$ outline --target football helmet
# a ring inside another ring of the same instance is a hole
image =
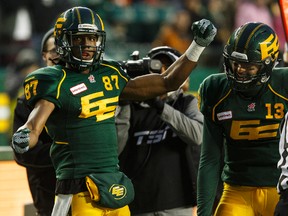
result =
[[[228,79],[230,85],[237,91],[243,92],[243,93],[255,90],[259,90],[263,84],[267,83],[271,75],[272,70],[278,62],[279,48],[279,44],[278,37],[272,28],[267,25],[263,23],[257,22],[250,22],[243,25],[234,31],[228,40],[224,48],[223,54],[224,58],[224,69]],[[236,69],[233,70],[232,64],[236,62],[236,63],[241,65],[249,63],[258,67],[258,71],[255,75],[246,74],[244,78],[243,76],[240,77]]]
[[[57,18],[56,23],[54,28],[54,32],[56,47],[56,51],[60,54],[61,60],[69,64],[74,68],[80,71],[82,71],[97,65],[102,61],[104,50],[105,49],[106,33],[104,29],[104,25],[100,16],[96,13],[90,9],[86,7],[74,7],[64,12]],[[96,46],[91,46],[96,50],[91,60],[84,60],[82,57],[78,58],[73,55],[72,48],[75,49],[75,48],[79,49],[79,53],[82,54],[82,50],[86,47],[83,45],[72,45],[72,36],[79,34],[91,34],[97,37]]]
[[[156,59],[160,60],[162,64],[163,64],[167,67],[168,67],[174,62],[181,56],[181,53],[174,49],[168,46],[159,46],[150,50],[146,55],[152,59]]]

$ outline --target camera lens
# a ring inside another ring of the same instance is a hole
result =
[[[151,59],[150,66],[150,70],[155,73],[159,73],[161,72],[162,64],[160,60],[155,59]]]

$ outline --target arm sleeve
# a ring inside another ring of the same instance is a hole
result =
[[[128,139],[128,133],[130,126],[130,117],[131,113],[130,106],[128,103],[128,105],[118,106],[117,108],[118,110],[115,121],[116,125],[118,142],[118,154],[119,156],[125,147]]]
[[[197,100],[195,97],[189,104],[186,109],[184,114],[182,113],[171,106],[165,103],[163,111],[161,115],[161,119],[170,125],[173,130],[184,142],[188,144],[192,143],[198,145],[202,143],[203,120],[203,116],[202,114],[199,110],[197,104]]]
[[[197,201],[198,211],[197,209],[198,216],[206,216],[212,214],[212,209],[214,202],[216,194],[218,183],[220,176],[221,160],[221,156],[223,143],[223,139],[222,130],[212,121],[204,116],[203,138],[198,175],[197,186]]]
[[[213,121],[213,109],[214,105],[218,100],[218,92],[219,88],[217,79],[212,77],[208,77],[201,84],[199,90],[199,97],[198,99],[200,103],[200,109],[204,116],[203,133],[203,141],[201,147],[201,152],[198,172],[197,185],[197,210],[198,216],[205,216],[212,215],[212,211],[214,203],[216,196],[218,184],[222,167],[222,160],[223,162],[222,153],[223,145],[224,141],[223,130],[220,125]]]

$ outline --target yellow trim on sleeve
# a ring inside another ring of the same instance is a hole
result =
[[[101,65],[112,68],[112,69],[116,70],[121,77],[127,82],[128,82],[128,79],[121,74],[119,70],[115,67],[107,64],[103,64],[103,62]]]
[[[288,101],[288,98],[285,97],[281,95],[274,90],[270,84],[268,84],[269,89],[273,92],[271,93],[273,93],[283,99],[287,101]]]
[[[60,95],[60,88],[63,82],[66,77],[66,71],[63,69],[62,68],[63,73],[63,77],[59,83],[57,88],[57,92],[56,99],[58,99]]]
[[[35,79],[35,76],[32,76],[32,77],[25,79],[24,83],[25,81],[25,83],[29,81],[30,80]]]
[[[56,144],[62,144],[66,145],[70,143],[66,142],[55,141]]]

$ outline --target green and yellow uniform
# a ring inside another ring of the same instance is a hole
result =
[[[110,61],[103,61],[99,67],[88,74],[76,73],[60,66],[42,68],[30,74],[26,79],[24,84],[26,98],[32,107],[40,99],[44,99],[53,103],[56,107],[50,116],[46,124],[47,131],[54,141],[50,151],[53,163],[56,170],[57,180],[64,181],[68,180],[82,179],[91,173],[118,172],[117,138],[114,117],[115,110],[118,103],[119,97],[129,78],[121,68],[118,63]],[[63,191],[61,188],[60,193],[71,193],[71,191]],[[73,191],[74,194],[81,191]]]
[[[211,215],[219,175],[221,175],[226,187],[233,186],[244,187],[238,191],[249,189],[254,187],[261,188],[272,187],[276,194],[276,187],[280,172],[277,169],[277,163],[279,159],[279,154],[278,147],[280,134],[279,130],[280,124],[288,108],[288,81],[287,70],[279,68],[273,70],[264,92],[254,99],[249,99],[242,97],[228,85],[226,74],[214,74],[205,79],[201,85],[199,90],[201,111],[204,115],[204,132],[198,182],[198,199],[199,215]],[[220,167],[222,150],[224,151],[224,168]],[[232,198],[229,202],[233,203]]]

